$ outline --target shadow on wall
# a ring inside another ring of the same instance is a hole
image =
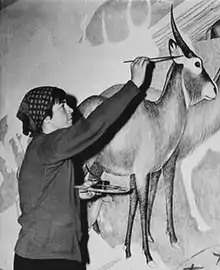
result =
[[[72,118],[72,123],[75,124],[82,116],[81,112],[78,110],[77,105],[77,101],[76,97],[70,94],[67,94],[67,103],[69,107],[73,109]]]

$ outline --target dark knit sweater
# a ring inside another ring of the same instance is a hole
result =
[[[41,259],[60,258],[81,261],[81,255],[79,245],[82,235],[81,228],[78,192],[73,188],[74,184],[74,165],[71,158],[80,153],[99,139],[107,129],[122,113],[133,98],[140,92],[136,86],[132,81],[128,81],[122,89],[112,97],[101,104],[96,110],[91,113],[87,119],[81,120],[71,127],[57,130],[49,134],[42,134],[32,139],[27,149],[21,168],[19,176],[19,188],[21,215],[18,220],[21,226],[19,237],[15,247],[15,252],[19,255],[26,258]]]

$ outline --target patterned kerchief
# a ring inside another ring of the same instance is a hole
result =
[[[25,95],[19,107],[16,117],[22,121],[24,121],[28,117],[31,130],[34,131],[40,127],[42,127],[41,126],[46,115],[46,112],[48,108],[49,103],[52,101],[52,92],[54,88],[55,87],[46,86],[42,86],[44,87],[38,87],[31,90]]]

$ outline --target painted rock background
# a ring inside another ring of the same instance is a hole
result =
[[[111,85],[126,82],[129,78],[129,66],[122,64],[122,60],[131,59],[139,55],[155,56],[167,54],[167,42],[171,35],[169,14],[170,6],[173,2],[175,8],[174,13],[177,23],[187,41],[193,44],[198,53],[204,58],[204,65],[213,77],[219,66],[219,39],[209,41],[205,41],[205,34],[208,27],[219,18],[220,10],[220,2],[212,0],[194,1],[176,0],[153,1],[135,0],[81,1],[77,0],[71,1],[46,1],[20,0],[1,10],[0,39],[0,57],[1,73],[0,96],[0,268],[7,270],[12,270],[13,249],[19,230],[19,226],[16,221],[19,214],[19,205],[16,172],[21,163],[27,144],[27,139],[21,133],[21,126],[15,115],[20,101],[23,96],[30,88],[41,85],[56,85],[65,89],[77,98],[78,102],[90,95],[99,93]],[[218,225],[220,215],[218,205],[219,152],[218,145],[219,133],[204,146],[203,159],[197,163],[198,158],[193,159],[194,163],[184,160],[185,167],[189,166],[192,173],[192,186],[199,212],[204,221],[211,229],[207,231],[198,230],[198,221],[190,215],[191,208],[186,196],[187,191],[183,186],[185,174],[179,163],[175,184],[175,220],[177,232],[180,240],[181,250],[175,250],[171,248],[165,231],[164,198],[162,181],[158,192],[152,220],[152,233],[156,242],[150,246],[157,265],[157,269],[176,269],[182,262],[184,267],[189,267],[192,263],[204,265],[204,260],[209,257],[213,267],[208,269],[215,269],[216,257],[212,253],[220,250],[211,246],[218,245]],[[140,229],[137,214],[137,220],[133,234],[133,259],[128,261],[123,260],[122,243],[126,224],[128,203],[126,198],[116,198],[115,202],[104,206],[100,217],[103,239],[91,232],[89,245],[91,256],[91,263],[87,269],[132,269],[140,263],[139,269],[147,269],[140,248]],[[165,79],[165,75],[170,63],[164,63],[157,66],[152,83],[153,88],[161,90]],[[188,265],[185,260],[204,248],[209,248],[194,262],[191,258]],[[117,182],[119,179],[110,179]]]

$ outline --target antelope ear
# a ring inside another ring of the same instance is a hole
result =
[[[181,49],[177,43],[172,39],[169,39],[169,45],[168,43],[169,48],[169,52],[171,56],[178,56],[183,54],[182,50]],[[175,63],[180,64],[184,63],[183,62],[183,57],[180,58],[172,59]]]

